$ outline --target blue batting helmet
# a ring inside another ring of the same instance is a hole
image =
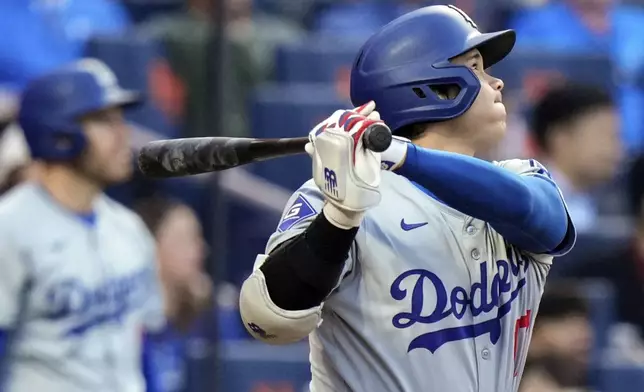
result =
[[[33,158],[54,161],[70,160],[79,156],[85,147],[86,140],[79,121],[83,116],[112,107],[123,107],[135,105],[142,101],[139,92],[126,90],[120,87],[115,76],[108,66],[96,59],[83,59],[69,66],[37,78],[28,84],[22,95],[18,119]]]
[[[461,10],[453,6],[436,5],[418,9],[392,21],[371,37],[362,47],[353,65],[351,76],[351,100],[356,107],[371,100],[375,101],[382,119],[395,131],[406,125],[422,122],[431,122],[451,119],[461,115],[470,108],[480,91],[480,81],[468,67],[451,63],[451,59],[475,48],[480,51],[486,67],[493,65],[508,55],[517,38],[513,29],[490,33],[481,33],[470,17]],[[433,89],[442,85],[457,85],[461,90],[453,100],[437,96]]]

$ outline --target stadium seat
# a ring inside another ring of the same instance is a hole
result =
[[[552,53],[546,53],[539,51],[514,51],[507,58],[492,67],[492,74],[503,79],[507,88],[518,89],[526,86],[531,77],[562,78],[566,80],[597,85],[610,89],[614,86],[613,81],[613,67],[608,57],[599,55],[595,56],[579,55],[564,55]]]
[[[347,75],[360,47],[361,42],[332,40],[327,38],[316,38],[302,42],[283,46],[276,53],[276,78],[278,82],[287,83],[332,82]]]
[[[338,109],[350,107],[350,103],[338,98],[334,88],[326,84],[312,84],[274,85],[263,85],[255,92],[251,108],[253,136],[260,138],[306,137],[310,129]],[[263,162],[253,166],[253,172],[281,186],[294,190],[311,177],[311,164],[310,159],[306,154],[296,156],[281,158]]]
[[[309,347],[307,343],[301,343],[285,346],[276,347],[257,342],[226,342],[221,345],[221,361],[220,374],[224,375],[221,390],[226,391],[298,392],[308,390],[308,385],[311,377],[308,359]]]
[[[275,229],[280,218],[279,214],[269,212],[229,197],[226,204],[227,226],[226,240],[227,248],[225,274],[226,279],[234,284],[241,285],[250,274],[257,255],[265,252],[266,242]]]
[[[580,233],[578,234],[575,246],[568,254],[558,257],[549,275],[549,279],[555,279],[563,277],[576,277],[576,271],[582,269],[585,264],[599,256],[604,256],[614,252],[619,252],[629,246],[631,240],[630,236],[608,236],[603,233],[598,233],[591,232],[587,233]]]
[[[603,392],[613,392],[640,391],[644,390],[644,368],[640,367],[609,367],[601,369],[602,380],[602,384],[599,390]]]
[[[592,356],[591,361],[594,363],[599,363],[608,343],[610,327],[616,322],[615,305],[615,295],[613,286],[606,282],[599,280],[584,281],[582,287],[584,296],[588,302],[590,311],[590,319],[594,334]]]
[[[124,0],[123,5],[127,8],[132,19],[137,22],[143,22],[155,16],[175,12],[180,12],[184,6],[184,0],[145,1],[137,0]]]
[[[158,59],[162,58],[160,49],[154,42],[135,35],[109,36],[95,37],[88,43],[85,55],[100,59],[110,66],[118,78],[120,83],[126,88],[135,89],[147,94],[150,90],[150,82],[151,76]],[[176,136],[176,131],[150,98],[142,107],[128,113],[128,119],[154,131],[169,137]]]
[[[284,46],[277,51],[276,77],[278,82],[289,83],[330,82],[337,80],[339,74],[350,69],[359,49],[361,42],[352,41],[344,42],[339,42],[324,38],[318,38]],[[538,72],[561,76],[569,80],[594,84],[600,83],[604,87],[613,88],[613,67],[608,57],[599,55],[595,56],[579,55],[566,55],[529,51],[517,51],[512,53],[504,60],[494,66],[492,71],[495,75],[503,78],[507,86],[513,88],[521,88],[524,84],[524,79],[532,73]]]

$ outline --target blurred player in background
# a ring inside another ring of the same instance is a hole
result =
[[[168,328],[154,335],[150,341],[151,345],[151,363],[154,368],[153,373],[159,378],[160,392],[177,392],[185,390],[187,381],[186,369],[187,363],[187,333],[196,327],[190,324],[194,317],[180,317],[183,312],[195,313],[207,308],[213,309],[213,290],[210,278],[204,272],[204,263],[207,253],[207,246],[203,238],[202,227],[195,213],[189,206],[174,200],[158,197],[152,197],[138,201],[135,209],[156,239],[160,277],[164,288],[167,305],[171,312],[179,315],[176,319],[185,321],[177,323],[177,328]]]
[[[43,163],[39,181],[18,185],[0,199],[0,329],[3,392],[31,391],[70,392],[103,391],[118,392],[155,391],[152,379],[145,381],[142,362],[146,332],[164,327],[167,314],[157,274],[154,240],[140,218],[123,206],[103,194],[103,188],[128,180],[132,171],[132,154],[130,148],[130,132],[122,111],[140,103],[139,93],[121,89],[111,70],[99,60],[85,59],[31,81],[23,92],[18,119],[33,158]]]
[[[313,161],[313,179],[302,186],[292,197],[263,255],[258,255],[253,273],[244,283],[240,294],[241,314],[251,335],[267,343],[283,344],[310,337],[311,391],[430,392],[447,390],[457,392],[512,392],[518,389],[541,296],[554,257],[571,250],[577,236],[559,189],[544,167],[533,159],[486,162],[472,156],[497,144],[506,132],[506,114],[502,99],[503,82],[485,71],[510,53],[517,38],[512,30],[483,34],[463,11],[453,6],[430,6],[402,16],[384,27],[364,44],[354,63],[351,78],[351,97],[356,109],[337,111],[310,132],[306,149]],[[397,135],[389,149],[380,155],[362,147],[362,136],[370,126],[384,122]]]
[[[560,282],[555,284],[549,283],[544,292],[535,324],[527,361],[525,374],[521,384],[520,392],[548,392],[581,391],[586,390],[593,335],[592,328],[590,323],[588,305],[581,295],[578,288],[574,283],[566,282]]]

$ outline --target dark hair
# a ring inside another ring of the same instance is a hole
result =
[[[403,137],[413,141],[423,136],[427,132],[427,128],[430,123],[417,123],[404,126],[395,131],[395,135]]]
[[[177,208],[184,206],[184,203],[174,199],[158,196],[152,196],[140,200],[136,202],[133,209],[141,218],[151,233],[155,236],[169,214],[171,212]]]
[[[644,151],[635,157],[635,158],[631,163],[628,172],[626,180],[628,203],[633,218],[641,218],[644,213],[643,207],[644,197]]]
[[[531,119],[530,128],[538,147],[542,150],[547,152],[548,148],[548,142],[554,127],[567,124],[599,108],[610,107],[614,106],[613,100],[609,93],[598,87],[583,84],[567,83],[562,85],[552,88],[543,95],[535,105],[532,112]]]
[[[560,281],[562,282],[547,283],[539,308],[539,310],[535,324],[535,328],[539,326],[539,321],[548,320],[555,320],[570,316],[577,315],[587,317],[589,313],[588,304],[581,294],[581,289],[576,283]]]

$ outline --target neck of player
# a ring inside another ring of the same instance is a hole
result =
[[[417,139],[412,142],[421,147],[429,149],[455,153],[470,156],[474,156],[476,152],[476,148],[471,145],[470,141],[458,136],[454,136],[453,133],[448,130],[442,130],[436,123],[433,128]]]
[[[58,203],[65,208],[74,212],[81,213],[87,213],[92,211],[93,204],[94,200],[102,190],[99,184],[91,180],[75,169],[61,165],[47,165],[43,170],[41,177],[41,184]]]

